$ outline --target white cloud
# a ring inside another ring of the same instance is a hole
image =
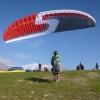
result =
[[[44,41],[42,40],[35,40],[34,43],[30,44],[32,46],[37,47]]]
[[[38,65],[39,64],[36,63],[32,64],[22,65],[22,66],[25,70],[28,69],[33,70],[38,69]]]
[[[16,54],[18,58],[27,58],[32,57],[30,55],[20,54],[22,53],[18,53]]]
[[[18,63],[17,62],[13,62],[8,59],[3,59],[5,58],[0,57],[0,62],[10,67],[14,66],[18,66]]]
[[[37,63],[32,63],[34,64],[22,65],[22,66],[25,70],[29,69],[30,70],[35,70],[39,69],[39,67]],[[42,65],[41,70],[44,70],[44,67],[47,67],[50,72],[52,67],[51,65]]]

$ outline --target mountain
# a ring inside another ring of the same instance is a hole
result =
[[[28,69],[29,70],[37,70],[38,68],[38,64],[37,63],[33,63],[33,64],[22,65],[21,67],[23,67],[25,71],[26,70]]]
[[[24,68],[24,70],[30,70],[30,71],[34,70],[38,70],[39,68],[38,64],[37,63],[33,63],[33,64],[24,65],[20,66]],[[43,72],[44,68],[44,67],[48,68],[49,71],[51,71],[52,66],[50,65],[42,65],[41,69]]]
[[[0,62],[0,70],[8,70],[10,67]]]

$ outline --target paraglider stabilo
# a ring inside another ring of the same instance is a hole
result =
[[[81,29],[86,28],[95,27],[96,22],[94,18],[88,14],[84,12],[75,10],[51,10],[53,11],[48,11],[42,12],[35,14],[27,16],[16,21],[9,26],[8,26],[3,35],[3,38],[6,43],[7,43],[20,40],[34,37],[48,34],[57,32],[73,30],[77,29]]]

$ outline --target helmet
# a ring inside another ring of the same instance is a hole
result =
[[[58,52],[56,51],[54,51],[54,55],[58,55]]]

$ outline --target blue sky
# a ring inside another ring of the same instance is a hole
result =
[[[95,67],[95,63],[98,62],[99,65],[100,61],[100,35],[100,2],[99,0],[93,1],[95,0],[0,0],[0,62],[4,63],[10,66],[21,66],[27,64],[36,63],[47,64],[49,65],[54,50],[57,50],[60,54],[62,67],[72,70],[76,69],[76,67],[81,61],[84,65],[86,69],[92,69]],[[94,17],[96,21],[96,27],[85,29],[78,30],[68,31],[52,34],[42,36],[14,42],[5,44],[7,43],[4,42],[2,37],[5,30],[8,26],[16,20],[25,16],[39,12],[41,12],[51,10],[61,10],[59,9],[64,9],[79,10],[87,13]],[[65,44],[67,46],[64,48]]]

